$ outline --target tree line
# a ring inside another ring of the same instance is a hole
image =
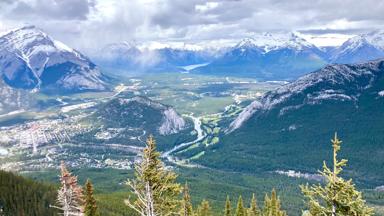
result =
[[[273,189],[270,195],[266,194],[264,200],[262,208],[259,204],[254,193],[249,205],[245,206],[241,194],[234,209],[228,195],[222,212],[213,212],[208,201],[204,200],[196,207],[192,206],[190,191],[189,187],[187,183],[183,186],[177,183],[177,174],[163,163],[160,158],[160,154],[156,149],[156,143],[153,137],[150,135],[146,142],[146,146],[143,150],[141,158],[135,165],[135,177],[127,180],[126,184],[132,193],[123,202],[138,215],[143,216],[208,216],[220,214],[224,216],[286,216],[287,214],[282,208],[280,199],[275,190]],[[325,184],[309,185],[301,185],[300,187],[305,199],[307,206],[307,210],[303,211],[303,215],[308,216],[368,216],[373,215],[373,209],[367,206],[365,201],[362,197],[361,192],[357,191],[351,179],[347,180],[343,179],[340,175],[347,163],[346,159],[338,160],[337,155],[341,147],[341,142],[335,133],[335,137],[331,140],[333,149],[333,167],[330,169],[324,161],[323,170],[319,172],[325,180]],[[93,188],[92,183],[88,180],[83,190],[77,183],[77,177],[72,175],[66,168],[64,163],[62,163],[60,180],[61,186],[57,193],[57,206],[52,206],[61,211],[64,216],[96,216],[100,215],[98,211],[95,198],[93,196]]]

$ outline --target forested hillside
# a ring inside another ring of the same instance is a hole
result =
[[[9,172],[0,171],[0,215],[13,216],[13,215],[28,216],[46,216],[57,215],[58,212],[54,209],[49,206],[55,203],[56,196],[56,191],[53,186],[37,182],[14,174]]]

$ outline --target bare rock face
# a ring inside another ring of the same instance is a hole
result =
[[[163,135],[173,134],[178,132],[183,129],[184,129],[185,125],[185,122],[183,118],[172,108],[167,108],[167,109],[163,111],[163,115],[164,115],[162,124],[159,129],[159,133]]]

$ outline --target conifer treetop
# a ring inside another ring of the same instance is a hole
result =
[[[355,189],[355,185],[352,183],[352,179],[346,180],[339,176],[343,169],[347,164],[347,160],[343,159],[339,161],[337,155],[341,148],[342,141],[338,139],[336,132],[334,137],[331,141],[333,149],[333,170],[329,169],[324,160],[323,165],[323,170],[318,172],[324,177],[326,184],[325,186],[319,184],[311,186],[307,185],[301,187],[302,192],[307,199],[307,204],[309,208],[309,214],[315,216],[315,215],[338,216],[356,215],[357,216],[369,216],[373,214],[373,209],[367,206],[360,192]]]
[[[249,210],[248,211],[248,216],[260,216],[261,212],[259,208],[257,203],[257,199],[254,193],[253,192],[252,197]]]
[[[235,215],[236,216],[246,216],[246,212],[247,213],[244,207],[243,202],[242,196],[240,194],[238,201],[236,210]]]
[[[224,216],[232,216],[232,208],[229,196],[227,195],[226,199],[224,212]]]
[[[183,198],[181,202],[181,209],[180,216],[192,216],[193,214],[193,209],[191,201],[191,197],[190,196],[188,183],[186,182],[184,187],[183,190]]]
[[[143,150],[142,159],[135,164],[135,179],[129,179],[126,183],[130,188],[132,192],[135,196],[133,201],[129,198],[125,201],[127,205],[138,213],[143,216],[165,216],[177,214],[179,209],[180,200],[177,199],[181,191],[181,187],[176,181],[177,175],[170,170],[168,170],[160,159],[160,153],[156,151],[156,142],[151,134],[146,141],[146,146]]]
[[[97,216],[99,215],[98,210],[96,203],[96,201],[93,194],[94,190],[93,186],[90,180],[91,179],[87,179],[85,186],[85,197],[84,212],[84,216]]]

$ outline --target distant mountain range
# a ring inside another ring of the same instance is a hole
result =
[[[201,159],[202,164],[211,166],[240,171],[255,171],[296,170],[303,172],[314,173],[324,159],[331,160],[329,139],[337,131],[344,142],[342,146],[343,157],[350,159],[349,168],[353,173],[346,174],[379,185],[384,176],[376,171],[383,166],[384,161],[378,158],[383,158],[384,130],[383,126],[384,118],[384,60],[377,60],[366,63],[345,65],[339,64],[326,66],[322,69],[304,76],[293,82],[267,93],[258,100],[252,103],[244,109],[230,125],[228,129],[221,139],[221,143],[210,148]]]
[[[135,43],[119,43],[111,44],[105,47],[92,57],[98,65],[110,73],[129,74],[141,74],[147,72],[187,72],[201,74],[251,77],[263,80],[294,80],[305,74],[318,69],[330,63],[358,63],[384,57],[384,31],[375,31],[366,34],[362,34],[347,40],[341,47],[320,48],[310,43],[295,33],[268,33],[258,34],[251,38],[244,39],[232,47],[220,47],[201,49],[192,48],[187,46],[174,48],[168,47],[156,49],[144,48]],[[86,91],[102,91],[108,89],[108,79],[88,57],[52,38],[34,26],[28,26],[5,33],[0,38],[0,77],[8,85],[12,87],[30,90],[37,90],[50,93],[62,93]]]
[[[213,60],[214,56],[211,52],[177,48],[162,48],[158,49],[138,48],[138,45],[134,43],[123,42],[119,43],[109,44],[93,57],[96,63],[105,68],[121,70],[125,73],[129,73],[158,72],[175,72],[188,71],[183,67],[185,66],[205,63]]]
[[[0,37],[0,76],[2,80],[10,86],[16,88],[40,90],[51,93],[58,92],[100,91],[107,89],[106,77],[100,72],[95,64],[91,62],[88,58],[77,51],[72,49],[60,42],[53,39],[39,29],[33,26],[29,26],[14,30],[5,34]]]
[[[205,66],[197,68],[193,71],[198,73],[211,74],[229,75],[238,76],[250,76],[265,80],[282,79],[289,79],[296,78],[304,74],[314,70],[326,64],[324,58],[324,54],[320,49],[304,40],[304,39],[292,33],[287,35],[283,34],[278,35],[264,34],[254,38],[245,39],[240,42],[221,56]]]
[[[111,44],[104,48],[100,55],[95,57],[97,63],[102,67],[117,68],[134,72],[188,72],[204,74],[240,76],[252,77],[264,80],[277,80],[275,79],[293,80],[305,74],[318,69],[330,63],[358,63],[379,58],[384,57],[384,31],[375,31],[365,34],[359,35],[348,40],[340,47],[322,48],[317,47],[295,33],[277,33],[273,34],[269,33],[258,34],[251,38],[244,39],[232,47],[215,47],[215,49],[205,49],[175,48],[170,47],[158,49],[139,48],[138,44],[125,42],[123,43]],[[186,71],[186,65],[193,65]]]

